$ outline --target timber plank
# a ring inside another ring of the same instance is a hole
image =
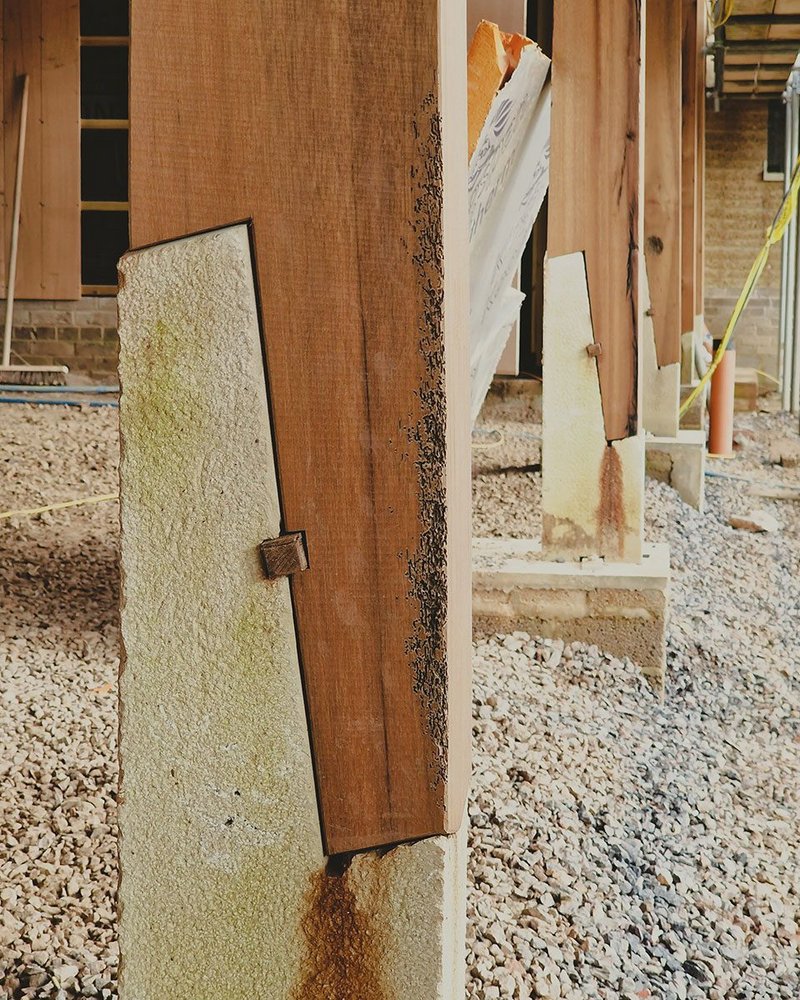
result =
[[[681,115],[681,7],[670,0],[649,0],[646,21],[645,205],[645,245],[658,367],[681,362],[681,149],[682,120]]]
[[[681,258],[681,321],[682,335],[694,331],[695,317],[697,264],[697,195],[698,139],[699,134],[697,101],[698,87],[698,0],[683,0],[682,65],[682,165]]]
[[[507,74],[509,64],[501,33],[497,24],[483,21],[478,26],[472,38],[468,54],[468,156],[472,156],[491,105]]]
[[[133,245],[147,244],[252,216],[285,531],[305,531],[310,569],[291,578],[326,850],[333,854],[456,829],[461,822],[469,770],[469,444],[466,324],[466,44],[463,8],[456,4],[378,3],[351,18],[347,5],[333,4],[323,32],[311,7],[246,0],[229,8],[182,0],[132,0],[131,60],[131,220]],[[439,66],[441,37],[445,31],[453,62]],[[394,53],[388,87],[384,53]]]
[[[696,34],[697,49],[696,110],[697,144],[696,169],[696,198],[695,203],[696,211],[695,296],[695,317],[702,317],[704,313],[705,211],[705,170],[706,124],[705,69],[706,60],[704,50],[707,31],[707,10],[705,2],[698,2],[696,8],[697,23]]]
[[[79,67],[80,49],[79,0],[42,0],[41,100],[42,104],[42,204],[41,296],[56,299],[76,299],[80,297],[80,135],[78,124],[80,117],[80,74]]]
[[[41,62],[42,0],[8,0],[4,5],[4,120],[7,124],[5,148],[6,206],[4,225],[4,246],[8,248],[13,214],[13,193],[20,119],[21,95],[21,76],[26,73],[30,76],[28,116],[22,192],[15,298],[42,298],[41,270],[43,225],[42,198],[42,147]],[[4,271],[3,278],[4,295],[7,275]]]
[[[553,103],[550,192],[548,214],[548,251],[551,258],[580,251],[585,253],[594,335],[603,346],[598,365],[606,438],[611,441],[635,435],[638,429],[637,370],[640,135],[640,66],[642,31],[639,0],[575,0],[555,5],[553,39]]]

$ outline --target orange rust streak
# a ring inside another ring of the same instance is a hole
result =
[[[622,464],[617,450],[610,443],[604,450],[600,471],[600,497],[597,513],[598,533],[604,555],[621,559],[624,551],[625,525],[625,518],[623,492],[623,473]]]

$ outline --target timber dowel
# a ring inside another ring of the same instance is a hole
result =
[[[303,532],[292,532],[262,542],[259,546],[262,564],[267,579],[274,580],[308,569],[308,559]]]

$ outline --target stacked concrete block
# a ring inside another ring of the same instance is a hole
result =
[[[21,300],[15,304],[12,340],[13,359],[18,363],[66,365],[74,372],[96,378],[115,377],[119,350],[116,297],[85,297],[74,301]]]

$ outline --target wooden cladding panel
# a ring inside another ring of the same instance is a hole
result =
[[[466,341],[466,39],[463,7],[456,3],[378,2],[352,15],[349,5],[336,1],[321,15],[313,6],[245,0],[231,7],[195,4],[189,0],[133,0],[131,39],[131,227],[134,246],[252,217],[285,530],[305,530],[310,568],[291,579],[326,849],[333,854],[455,829],[462,819],[469,769],[470,650],[468,349]]]
[[[645,251],[653,316],[657,360],[660,367],[681,361],[681,139],[682,131],[681,108],[681,7],[672,0],[648,0],[646,19],[645,205]]]
[[[2,294],[5,294],[8,246],[10,237],[21,98],[21,75],[28,73],[30,80],[28,127],[24,166],[16,293],[17,298],[76,299],[80,294],[79,5],[77,0],[5,0],[3,7],[4,48],[3,59],[4,236],[2,250]]]
[[[553,257],[580,251],[585,254],[594,336],[602,346],[598,367],[607,440],[618,440],[637,434],[638,285],[640,150],[640,110],[642,30],[639,0],[573,0],[555,4],[553,39],[553,104],[548,231],[548,254]]]

